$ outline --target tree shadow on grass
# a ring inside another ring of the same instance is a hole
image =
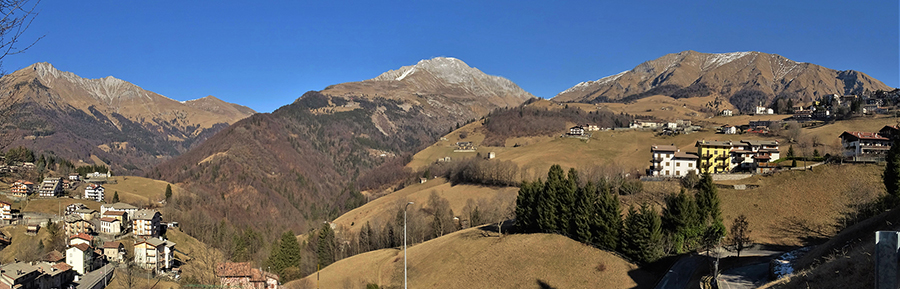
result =
[[[556,287],[553,287],[548,284],[542,280],[538,279],[537,280],[536,282],[541,289],[556,289]]]
[[[810,221],[801,219],[796,217],[788,217],[772,226],[773,236],[777,238],[788,239],[796,238],[806,245],[820,244],[826,242],[831,236],[830,228],[825,225],[811,223]]]

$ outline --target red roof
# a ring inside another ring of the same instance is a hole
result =
[[[117,218],[107,217],[102,217],[104,218],[100,218],[100,221],[105,222],[111,222],[118,221],[118,219]]]
[[[76,248],[84,252],[90,252],[90,246],[86,244],[82,243],[78,243],[80,244],[73,245],[72,247]]]
[[[225,262],[217,265],[216,270],[216,275],[219,277],[251,277],[252,273],[252,267],[250,262],[232,263],[234,262]]]
[[[103,246],[105,248],[118,248],[122,245],[120,244],[122,243],[113,241],[114,242],[105,242]]]
[[[78,238],[89,241],[90,243],[93,239],[93,237],[84,233],[80,233],[70,237],[70,241],[72,239]]]
[[[70,270],[73,268],[72,266],[67,264],[68,263],[60,262],[62,263],[58,263],[50,267],[57,269],[61,271],[65,271]]]
[[[843,138],[845,138],[845,136],[852,138],[858,139],[875,140],[883,140],[888,141],[889,139],[881,136],[876,133],[868,132],[851,132],[845,131],[838,137]]]
[[[107,211],[102,215],[109,215],[124,216],[125,212],[123,211]]]

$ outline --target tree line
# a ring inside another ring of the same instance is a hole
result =
[[[514,108],[503,108],[495,110],[484,118],[484,127],[488,132],[482,144],[489,146],[505,146],[506,138],[549,135],[561,133],[567,129],[566,124],[568,122],[579,124],[584,124],[588,123],[597,125],[601,127],[620,127],[627,126],[633,118],[626,114],[618,114],[608,111],[584,111],[578,108],[544,109],[522,106]]]
[[[666,207],[661,214],[650,204],[645,203],[637,207],[632,206],[627,209],[623,217],[616,190],[611,183],[601,180],[595,184],[592,180],[580,186],[578,171],[571,169],[567,173],[558,165],[553,165],[548,172],[547,179],[522,183],[516,203],[515,213],[517,231],[525,233],[554,233],[564,235],[583,243],[607,250],[619,252],[635,261],[643,263],[653,262],[667,253],[679,253],[711,246],[718,242],[726,233],[722,220],[717,190],[710,175],[706,174],[694,183],[697,191],[694,198],[684,190],[667,198]]]

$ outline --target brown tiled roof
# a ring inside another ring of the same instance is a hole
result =
[[[102,217],[104,218],[100,218],[100,221],[106,222],[110,222],[119,221],[117,218],[107,217]]]
[[[124,216],[125,214],[125,212],[123,211],[107,211],[102,215],[106,216],[104,215]]]
[[[676,146],[672,145],[652,145],[651,148],[651,150],[656,151],[670,151],[674,152],[678,150]]]
[[[54,265],[51,267],[59,270],[62,271],[72,270],[70,269],[74,268],[70,265],[66,263],[58,263]]]
[[[45,261],[55,263],[60,262],[65,260],[65,255],[58,251],[54,250],[54,251],[49,252],[44,256],[43,261]]]
[[[886,138],[881,136],[876,133],[870,132],[854,132],[844,131],[839,137],[843,138],[845,135],[849,135],[850,137],[858,139],[877,140],[890,140]]]
[[[217,277],[252,277],[252,267],[250,262],[242,262],[238,263],[228,262],[223,263],[219,263],[216,268],[216,273]]]
[[[121,244],[120,242],[113,241],[111,242],[105,242],[103,246],[103,248],[118,248],[122,245]]]
[[[84,233],[80,233],[70,237],[70,241],[72,239],[78,238],[89,241],[90,243],[93,239],[93,237]]]
[[[674,158],[683,159],[698,159],[699,157],[695,154],[683,152],[677,152],[674,154]]]
[[[90,246],[86,244],[82,243],[80,243],[73,246],[71,247],[74,247],[84,252],[90,252]]]

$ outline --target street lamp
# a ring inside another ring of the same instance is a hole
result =
[[[407,246],[406,241],[407,243],[407,210],[409,205],[414,204],[413,202],[408,202],[404,208],[404,289],[407,289],[407,249],[406,251]]]

